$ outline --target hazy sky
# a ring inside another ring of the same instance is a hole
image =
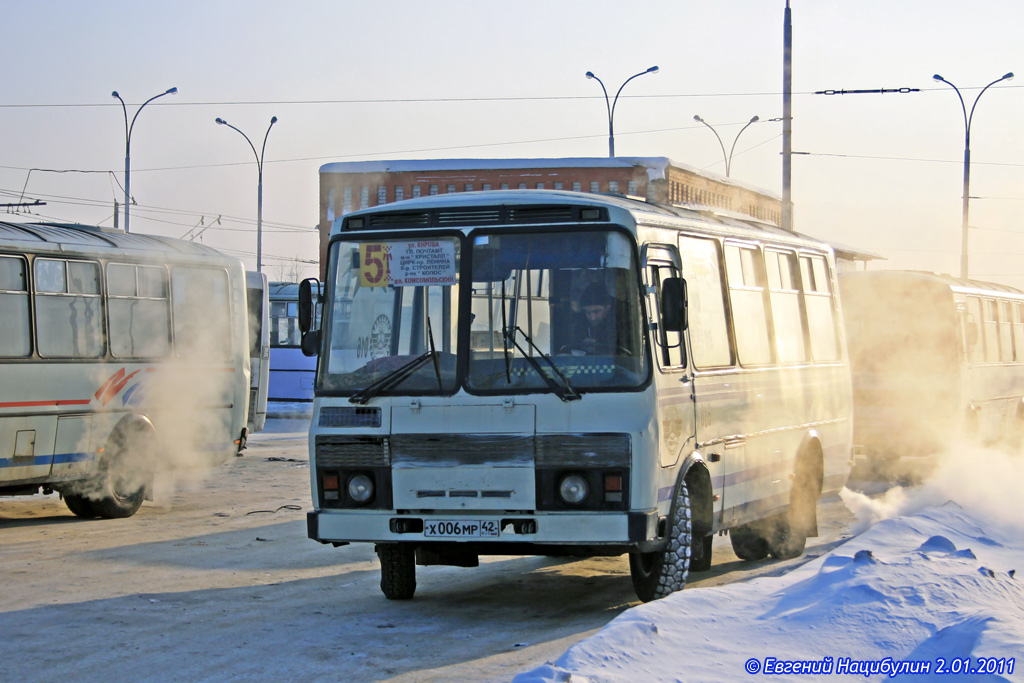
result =
[[[213,121],[220,116],[245,132],[259,150],[271,116],[279,117],[267,141],[264,174],[264,271],[275,280],[296,260],[317,259],[318,168],[327,162],[378,159],[606,156],[607,116],[600,86],[583,75],[593,70],[613,93],[627,77],[658,64],[661,73],[635,79],[624,90],[614,116],[618,156],[661,156],[723,174],[723,154],[711,131],[692,119],[695,113],[717,127],[727,148],[748,119],[781,117],[783,0],[650,0],[641,3],[561,0],[394,2],[116,1],[0,0],[5,32],[0,51],[6,69],[0,94],[0,203],[39,199],[47,204],[32,211],[35,217],[112,225],[114,201],[123,201],[125,122],[114,89],[128,102],[129,120],[143,101],[173,86],[180,90],[145,107],[131,134],[131,230],[177,237],[222,217],[201,236],[206,244],[237,254],[252,268],[256,250],[257,171],[255,157],[241,135]],[[937,72],[961,88],[969,110],[981,87],[1012,70],[1022,77],[988,89],[975,110],[971,131],[971,276],[1024,287],[1024,48],[1020,47],[1024,2],[1013,0],[792,0],[794,32],[794,152],[793,197],[797,230],[886,256],[885,266],[959,272],[964,122],[956,92],[930,77]],[[781,194],[781,122],[762,122],[747,128],[736,146],[731,177]],[[814,95],[815,90],[919,88],[915,93]]]

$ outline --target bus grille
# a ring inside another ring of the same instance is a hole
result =
[[[315,442],[315,455],[318,468],[327,467],[388,467],[391,461],[390,446],[387,438],[371,437],[342,437],[331,435],[318,435]]]
[[[381,424],[381,409],[377,407],[341,407],[331,406],[322,408],[319,415],[319,427],[356,427],[379,428]]]

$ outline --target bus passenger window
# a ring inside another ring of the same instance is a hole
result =
[[[837,342],[832,298],[828,268],[824,258],[820,256],[800,256],[805,310],[807,316],[812,357],[817,361],[837,360],[839,356],[839,346]]]
[[[760,251],[755,248],[726,244],[725,249],[727,272],[737,349],[740,362],[745,365],[763,365],[772,363],[772,352],[768,332],[767,313],[764,300],[765,282],[763,263]]]
[[[111,354],[116,357],[162,357],[167,355],[170,349],[169,326],[169,308],[166,270],[160,267],[110,263],[107,268],[108,311],[111,346]]]
[[[1000,360],[1005,363],[1013,362],[1014,357],[1011,311],[1011,303],[1002,300],[999,304],[1000,354]]]
[[[729,366],[733,364],[733,355],[728,332],[727,317],[718,241],[710,239],[691,237],[680,237],[679,244],[683,270],[682,275],[687,284],[690,350],[695,366],[701,368]]]
[[[0,319],[4,322],[0,327],[0,357],[27,357],[31,352],[29,325],[29,309],[25,267],[25,263],[21,258],[0,257]]]
[[[227,360],[230,356],[231,344],[229,316],[231,312],[226,273],[221,270],[191,267],[176,267],[172,272],[171,281],[174,347],[179,357],[196,357],[214,360]]]
[[[985,362],[999,362],[1000,358],[997,302],[990,299],[983,299],[984,321],[985,353]]]
[[[1020,303],[1013,303],[1013,329],[1014,351],[1015,361],[1019,363],[1024,362],[1024,304]]]
[[[103,309],[99,286],[100,265],[94,262],[35,259],[35,271],[37,280],[36,291],[36,324],[40,355],[48,357],[102,357],[105,353],[105,343],[103,331]]]
[[[777,350],[780,362],[786,363],[807,361],[807,352],[805,344],[805,323],[801,306],[795,254],[766,250],[765,252],[772,316],[775,330]]]

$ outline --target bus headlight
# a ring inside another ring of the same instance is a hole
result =
[[[361,504],[368,502],[372,499],[374,491],[374,487],[372,479],[368,476],[364,474],[357,474],[349,478],[347,488],[349,497],[356,503]]]
[[[576,505],[581,503],[587,498],[588,492],[588,486],[586,481],[582,476],[575,474],[571,474],[562,478],[559,484],[559,494],[563,501],[571,505]]]

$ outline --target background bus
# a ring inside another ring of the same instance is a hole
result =
[[[196,243],[79,225],[0,223],[0,401],[0,495],[58,491],[74,514],[84,517],[127,517],[135,513],[159,472],[214,465],[237,453],[245,443],[250,399],[250,351],[246,279],[241,262]]]
[[[657,599],[682,588],[689,572],[710,569],[713,534],[727,531],[741,559],[796,557],[817,532],[816,501],[841,489],[851,471],[851,396],[831,249],[823,243],[742,216],[655,205],[618,197],[555,191],[501,191],[425,197],[347,214],[331,227],[322,326],[304,338],[320,352],[309,444],[314,510],[308,516],[308,535],[324,543],[374,542],[381,565],[381,589],[390,600],[413,597],[416,565],[477,566],[480,554],[629,555],[632,581],[641,600]],[[316,321],[310,306],[301,305],[303,328]],[[594,332],[595,319],[605,322],[605,333]]]
[[[248,417],[248,425],[250,434],[264,429],[267,412],[270,358],[270,335],[268,314],[269,310],[268,284],[266,275],[247,270],[246,277],[251,375],[250,394]]]
[[[1024,292],[1005,286],[916,271],[865,271],[840,274],[855,400],[855,443],[871,462],[894,461],[905,455],[920,456],[945,451],[961,436],[974,443],[991,444],[1008,438],[1019,445],[1024,416]]]
[[[281,404],[294,403],[311,403],[314,397],[313,386],[317,359],[305,356],[300,349],[301,339],[297,318],[298,284],[287,282],[271,282],[269,288],[270,314],[269,318],[270,332],[270,371],[268,399],[271,403],[270,412],[285,410]]]

